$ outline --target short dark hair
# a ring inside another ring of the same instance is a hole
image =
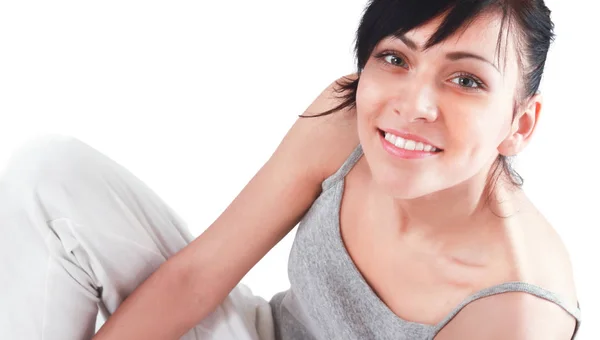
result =
[[[517,95],[523,99],[528,99],[538,92],[549,48],[554,38],[554,25],[550,17],[550,11],[542,0],[370,0],[366,6],[356,34],[354,50],[358,77],[353,79],[345,78],[338,81],[336,91],[343,100],[338,106],[319,114],[300,117],[317,117],[330,114],[344,109],[356,107],[356,96],[360,75],[376,45],[384,38],[394,35],[401,35],[424,24],[434,18],[445,15],[439,27],[426,44],[426,49],[443,41],[460,29],[466,27],[481,14],[497,11],[502,14],[502,22],[497,45],[497,54],[501,47],[503,33],[508,34],[512,29],[516,30],[514,34],[522,79],[522,84]],[[512,168],[510,158],[499,154],[490,174],[495,183],[502,173],[507,174],[513,185],[519,187],[523,186],[523,178]],[[515,102],[513,118],[517,107]]]

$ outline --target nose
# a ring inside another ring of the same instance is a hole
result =
[[[420,82],[415,81],[404,84],[395,99],[393,105],[394,112],[405,119],[410,122],[419,121],[433,122],[437,119],[438,115],[437,95],[434,86],[424,81]]]

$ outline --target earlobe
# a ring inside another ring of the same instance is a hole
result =
[[[520,150],[520,139],[521,139],[519,135],[515,133],[514,133],[508,137],[499,145],[498,150],[498,151],[500,155],[508,157],[516,155]]]
[[[516,155],[522,148],[521,146],[523,138],[521,122],[524,115],[525,115],[523,111],[519,111],[515,117],[515,119],[511,125],[508,136],[505,138],[499,146],[498,149],[499,154],[508,157]]]

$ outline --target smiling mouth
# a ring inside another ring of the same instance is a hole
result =
[[[382,130],[378,130],[382,137],[390,143],[398,148],[403,149],[409,151],[417,151],[433,153],[438,153],[443,151],[443,150],[422,142],[416,141],[398,136],[395,135],[389,132],[386,132]]]

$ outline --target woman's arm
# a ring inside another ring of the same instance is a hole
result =
[[[227,296],[249,270],[297,224],[319,194],[321,182],[338,168],[358,142],[353,112],[346,110],[324,117],[298,119],[271,157],[213,224],[195,240],[166,262],[128,297],[118,309],[107,321],[94,338],[98,340],[115,339],[142,340],[161,339],[178,339],[212,312]],[[334,98],[333,83],[307,108],[307,113],[318,113],[334,107],[341,101]]]
[[[503,340],[507,339],[516,340],[571,340],[575,330],[575,319],[556,304],[524,292],[511,292],[487,297],[475,301],[468,305],[446,326],[440,332],[434,339],[439,340],[457,340],[470,339]]]

